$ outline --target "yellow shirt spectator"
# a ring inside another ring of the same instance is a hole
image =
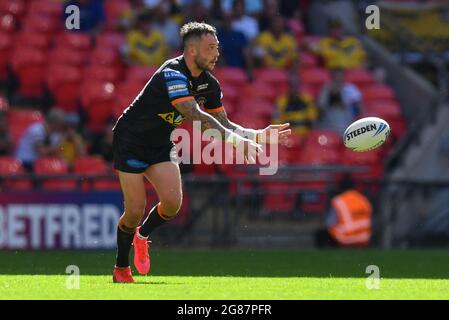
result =
[[[257,40],[258,45],[263,49],[263,61],[265,66],[275,68],[282,69],[287,68],[292,65],[295,61],[297,57],[297,49],[296,42],[293,36],[286,33],[282,33],[279,37],[275,37],[270,31],[263,31],[259,36]]]
[[[153,31],[147,34],[143,33],[137,29],[132,31],[127,34],[128,54],[132,62],[138,64],[153,66],[159,66],[166,60],[167,56],[167,47],[165,39],[162,33],[157,31]]]
[[[365,61],[366,54],[359,40],[353,37],[345,37],[341,39],[329,38],[320,39],[319,53],[324,59],[326,68],[331,69],[341,68],[345,69],[362,67]]]
[[[275,121],[277,123],[284,123],[288,122],[293,132],[301,136],[306,135],[310,129],[311,125],[315,122],[318,117],[318,110],[314,103],[313,98],[307,94],[298,93],[296,96],[292,97],[288,95],[284,95],[279,97],[276,102],[278,117]]]

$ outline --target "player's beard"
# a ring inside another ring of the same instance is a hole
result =
[[[198,68],[204,71],[208,71],[210,72],[213,70],[214,66],[210,67],[210,64],[213,62],[211,61],[206,60],[208,59],[197,57],[195,60],[195,62]]]

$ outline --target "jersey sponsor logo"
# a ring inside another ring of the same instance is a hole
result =
[[[167,68],[163,70],[164,78],[167,80],[171,80],[178,79],[187,80],[187,77],[179,71],[168,68]]]
[[[164,113],[158,114],[163,120],[175,126],[178,126],[183,122],[184,118],[181,114],[180,114],[175,117],[175,112],[171,112],[167,113]]]
[[[128,166],[135,168],[142,169],[142,168],[146,168],[150,165],[148,163],[135,159],[128,159],[126,162]]]
[[[202,84],[198,85],[197,90],[197,91],[207,89],[208,85],[208,83],[204,83],[206,84]]]
[[[174,85],[168,86],[168,90],[171,91],[179,89],[183,89],[187,87],[186,86],[185,84],[176,84]]]
[[[169,81],[166,83],[168,91],[169,98],[173,98],[181,96],[188,95],[189,93],[188,88],[187,90],[187,85],[186,81],[177,79],[179,80]]]
[[[179,90],[174,90],[168,91],[169,97],[171,99],[176,97],[185,96],[189,95],[189,91],[186,89],[177,89]]]

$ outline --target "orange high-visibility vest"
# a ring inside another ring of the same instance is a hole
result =
[[[330,234],[342,245],[359,245],[363,246],[368,245],[371,234],[371,224],[372,206],[367,198],[356,190],[349,190],[337,196],[332,199],[332,206],[336,211],[338,223],[329,229]]]

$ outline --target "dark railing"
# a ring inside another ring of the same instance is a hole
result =
[[[198,229],[202,229],[210,245],[230,245],[236,243],[236,230],[240,226],[242,219],[249,218],[264,221],[270,216],[294,218],[299,223],[303,217],[310,216],[321,219],[325,211],[312,214],[303,211],[297,206],[285,214],[277,215],[270,212],[263,212],[263,199],[265,195],[287,194],[300,199],[311,194],[322,195],[327,198],[336,190],[336,177],[348,174],[365,172],[367,168],[362,166],[320,165],[309,165],[307,166],[287,166],[279,167],[278,172],[272,176],[262,176],[258,174],[258,168],[235,166],[235,174],[245,169],[246,175],[238,176],[217,174],[208,176],[200,176],[189,174],[183,174],[184,191],[190,200],[189,213],[187,220],[182,226],[176,226],[177,230],[166,233],[168,238],[167,242],[173,242],[179,244],[192,244],[197,234]],[[100,179],[105,180],[118,181],[117,176],[113,174],[101,175],[82,175],[72,174],[57,176],[38,176],[30,174],[0,177],[0,188],[11,181],[27,179],[33,183],[33,190],[41,190],[42,182],[49,180],[70,180],[75,181],[79,190],[85,190],[87,182],[88,190],[92,190],[92,182]],[[287,189],[266,189],[265,185],[270,183],[287,185],[292,186]],[[372,186],[381,184],[381,179],[375,179],[371,181],[363,180],[365,184]],[[211,221],[209,226],[203,227],[202,220],[207,215]],[[321,188],[309,186],[314,182],[320,182]],[[373,193],[367,195],[375,201]],[[51,192],[61,190],[47,190]]]

